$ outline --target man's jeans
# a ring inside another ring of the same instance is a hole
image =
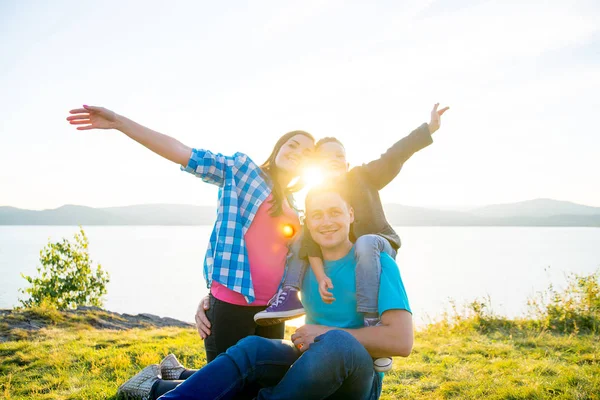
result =
[[[258,384],[261,388],[256,395],[258,399],[378,399],[381,392],[381,377],[373,369],[372,359],[364,347],[349,333],[339,330],[333,330],[317,337],[306,352],[302,353],[294,347],[293,342],[252,336],[243,339],[190,377],[175,389],[159,398],[163,400],[184,399],[234,399],[246,387]]]
[[[396,252],[387,239],[375,234],[370,234],[359,237],[355,242],[356,275],[357,311],[363,313],[374,313],[378,312],[378,299],[381,271],[380,253],[385,252],[395,260]],[[301,286],[308,263],[299,257],[302,238],[300,235],[292,244],[288,255],[286,276],[282,286],[291,286],[301,291]]]

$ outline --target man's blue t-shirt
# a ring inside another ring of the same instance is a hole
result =
[[[311,268],[306,272],[302,288],[302,302],[305,308],[307,324],[315,324],[341,328],[359,328],[363,326],[363,314],[357,312],[355,267],[354,246],[351,251],[341,259],[333,261],[324,261],[324,269],[326,274],[332,281],[334,287],[332,292],[336,300],[331,304],[325,304],[320,297],[317,280]],[[387,310],[396,309],[402,309],[412,313],[409,304],[406,292],[396,262],[387,254],[381,252],[381,265],[382,269],[378,301],[378,307],[380,315]]]

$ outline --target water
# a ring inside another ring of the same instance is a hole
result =
[[[509,316],[523,315],[526,311],[526,299],[551,284],[564,286],[566,273],[572,272],[589,274],[600,268],[600,228],[479,227],[396,227],[404,243],[397,257],[417,324],[422,324],[441,314],[452,298],[459,304],[489,295],[495,312]],[[90,242],[90,254],[93,261],[98,262],[111,274],[105,305],[107,309],[122,313],[150,313],[193,322],[198,301],[208,292],[202,277],[202,264],[211,227],[205,226],[182,227],[142,226],[92,226],[84,228]],[[56,242],[64,237],[71,238],[79,228],[70,226],[0,226],[0,308],[9,308],[18,304],[18,289],[26,286],[26,282],[19,274],[35,274],[40,251],[49,238]]]

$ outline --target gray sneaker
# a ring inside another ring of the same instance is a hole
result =
[[[186,369],[177,359],[174,354],[170,354],[162,360],[160,364],[160,368],[162,379],[167,380],[178,380],[182,372],[186,370]]]
[[[145,368],[129,380],[120,386],[117,393],[121,398],[128,399],[134,399],[149,400],[153,384],[161,378],[160,366],[156,363]]]

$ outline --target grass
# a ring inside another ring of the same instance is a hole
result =
[[[476,329],[473,320],[464,319],[462,324],[451,326],[445,323],[434,324],[416,334],[415,347],[409,358],[396,358],[393,371],[386,375],[382,399],[408,398],[413,399],[600,399],[600,337],[594,334],[562,335],[549,332],[536,332],[514,325],[510,329],[483,333]],[[117,331],[91,329],[79,319],[70,320],[56,314],[57,325],[32,333],[23,331],[20,336],[0,344],[0,399],[114,399],[118,386],[145,366],[158,362],[172,351],[188,368],[199,368],[206,363],[203,345],[194,329],[170,328]]]
[[[565,290],[560,291],[551,287],[529,303],[533,311],[528,319],[510,320],[493,314],[489,301],[475,300],[460,311],[452,303],[452,312],[445,314],[441,320],[416,333],[414,350],[408,358],[395,358],[393,370],[385,376],[382,399],[583,399],[600,399],[600,272],[587,276],[572,275]],[[0,398],[8,400],[19,399],[115,399],[118,386],[147,365],[160,362],[163,357],[172,352],[189,368],[201,368],[206,362],[203,344],[193,328],[144,328],[122,331],[93,329],[94,321],[108,317],[103,311],[86,311],[82,316],[42,307],[23,310],[4,317],[0,324],[0,338],[7,338],[0,346]],[[26,321],[34,321],[45,328],[36,330],[18,329],[13,326],[28,327]],[[285,332],[288,338],[292,331]]]

